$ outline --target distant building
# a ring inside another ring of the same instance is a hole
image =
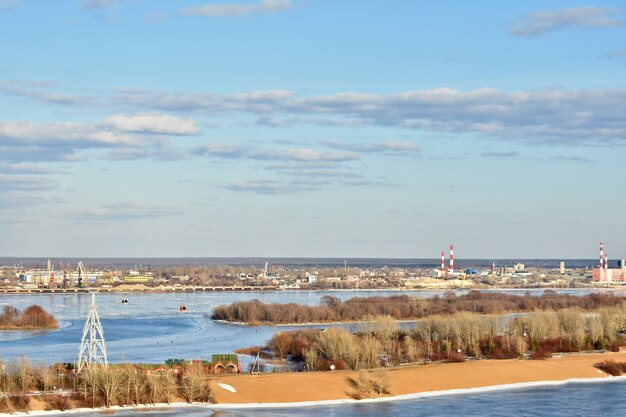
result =
[[[609,269],[601,268],[594,268],[592,271],[592,281],[602,283],[624,283],[626,282],[625,278],[626,272],[624,268]]]
[[[52,271],[52,275],[49,270],[38,269],[40,270],[29,270],[21,271],[18,276],[20,281],[23,283],[30,283],[38,285],[49,285],[51,276],[55,283],[59,284],[63,282],[64,276],[63,271]],[[81,276],[84,282],[94,283],[105,279],[107,275],[104,271],[94,271],[92,272],[85,272],[84,276]],[[69,284],[76,284],[79,276],[77,272],[73,271],[65,274]]]
[[[207,375],[229,373],[241,373],[242,369],[236,354],[219,354],[217,355],[212,355],[212,361],[208,361],[197,359],[193,360],[175,359],[168,359],[164,364],[158,365],[140,365],[137,367],[141,369],[148,375],[162,377],[169,375],[180,378],[184,378],[193,366],[200,370],[203,374]]]
[[[151,276],[141,275],[129,275],[123,277],[123,281],[126,283],[146,283],[151,281],[152,277]]]

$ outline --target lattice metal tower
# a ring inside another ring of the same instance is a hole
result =
[[[102,327],[97,310],[95,299],[95,292],[92,292],[92,302],[87,319],[84,326],[81,343],[77,367],[77,373],[81,372],[85,367],[89,368],[95,365],[108,365],[105,341]]]

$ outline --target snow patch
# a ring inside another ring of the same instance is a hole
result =
[[[217,385],[221,388],[230,392],[235,393],[237,392],[235,388],[230,385],[223,383],[218,383]]]

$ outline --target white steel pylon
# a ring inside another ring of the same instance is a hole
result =
[[[95,292],[92,292],[92,304],[89,311],[88,317],[85,323],[82,336],[76,373],[81,372],[85,367],[89,368],[95,365],[108,365],[105,341],[102,327],[97,310],[95,300]]]

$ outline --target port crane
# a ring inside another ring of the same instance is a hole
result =
[[[67,265],[65,272],[69,274],[69,276],[66,283],[69,286],[71,286],[73,282],[73,271],[72,271],[70,262],[68,262]]]
[[[47,262],[48,276],[48,286],[51,286],[53,283],[54,285],[54,268],[50,259],[49,258]]]
[[[86,280],[87,278],[84,266],[82,262],[83,261],[79,261],[77,269],[78,278],[77,280],[77,284],[79,288],[82,288],[83,284],[84,281],[86,285]]]

